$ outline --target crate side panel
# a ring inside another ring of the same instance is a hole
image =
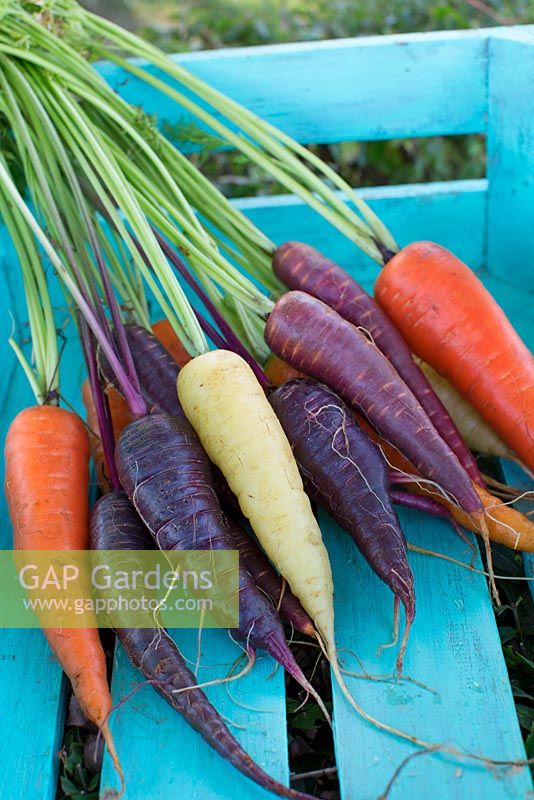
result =
[[[326,143],[353,140],[370,140],[443,134],[463,134],[484,131],[486,121],[486,53],[487,31],[459,31],[455,32],[356,39],[176,55],[174,59],[198,76],[302,142]],[[98,70],[124,98],[156,115],[160,123],[187,124],[188,116],[178,105],[115,65],[100,63]]]
[[[418,609],[405,660],[405,675],[422,682],[426,687],[406,681],[346,678],[350,691],[367,713],[384,723],[432,743],[451,743],[464,750],[499,759],[523,759],[524,750],[491,602],[484,578],[445,561],[414,553],[409,556],[414,573]],[[377,658],[377,648],[392,639],[392,593],[372,572],[350,538],[323,513],[322,520],[334,572],[337,642],[345,669],[376,675],[393,674],[395,666],[395,649],[386,650]],[[334,687],[334,723],[337,761],[344,800],[361,800],[380,796],[404,758],[417,750],[413,745],[380,731],[357,716],[338,690]],[[529,769],[490,770],[482,764],[439,754],[418,756],[401,771],[388,797],[395,798],[428,796],[440,800],[468,800],[474,796],[502,800],[531,797],[532,784]],[[445,554],[469,564],[472,553],[444,521],[431,520],[413,512],[403,510],[398,514],[409,542]],[[345,648],[357,655],[360,664]]]
[[[488,268],[492,274],[518,284],[532,283],[532,254],[534,250],[534,136],[534,117],[532,99],[532,87],[534,83],[534,31],[529,29],[515,33],[491,38],[489,44],[489,83],[488,88],[489,116],[487,146],[487,171],[489,182],[488,209]]]
[[[196,732],[149,687],[144,687],[113,715],[111,727],[126,777],[126,800],[174,800],[178,796],[211,800],[224,800],[247,797],[251,800],[267,800],[273,796],[258,787],[217,754]],[[206,692],[219,712],[229,721],[230,730],[259,765],[280,781],[287,783],[289,776],[288,766],[284,678],[281,668],[274,673],[274,663],[271,658],[261,654],[250,675],[228,685],[206,688]],[[227,631],[205,631],[202,636],[200,668],[197,674],[199,681],[225,677],[241,650],[229,640]],[[116,703],[142,681],[142,676],[129,663],[122,648],[117,643],[112,684],[113,699]],[[197,659],[197,633],[192,631],[179,630],[172,633],[192,669]],[[117,779],[110,760],[106,753],[102,777],[102,788],[117,787]]]

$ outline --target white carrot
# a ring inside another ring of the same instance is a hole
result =
[[[420,360],[416,359],[429,382],[452,418],[467,445],[471,450],[492,456],[516,460],[516,456],[500,438],[486,421],[468,401],[464,399],[450,383],[427,364]]]
[[[329,558],[287,438],[259,383],[250,368],[240,356],[225,350],[215,350],[193,359],[179,373],[177,384],[178,396],[184,411],[212,462],[219,467],[237,498],[242,512],[249,520],[264,550],[313,620],[321,637],[337,683],[348,701],[363,718],[385,731],[425,748],[428,744],[409,734],[391,727],[373,718],[357,704],[346,686],[338,663],[334,632],[333,583]]]

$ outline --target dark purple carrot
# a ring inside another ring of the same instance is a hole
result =
[[[197,688],[198,680],[187,666],[175,643],[164,629],[154,630],[152,612],[146,611],[146,627],[142,627],[142,618],[135,629],[121,627],[120,611],[116,611],[112,619],[117,636],[133,665],[138,668],[170,706],[179,712],[184,718],[205,740],[209,745],[247,777],[266,789],[280,796],[300,800],[309,800],[310,796],[285,787],[267,774],[256,764],[231,733],[223,720],[202,690]],[[125,493],[116,490],[98,500],[93,510],[91,522],[91,548],[97,550],[145,550],[154,548],[153,539],[138,516]]]
[[[185,416],[181,408],[176,391],[176,383],[179,371],[179,366],[167,350],[151,332],[139,325],[126,325],[125,329],[127,339],[143,395],[149,404],[169,414],[185,419]]]
[[[295,630],[312,637],[316,637],[316,630],[309,616],[287,585],[274,569],[254,538],[250,535],[232,518],[227,516],[230,534],[246,569],[250,574],[257,588],[272,600],[281,618],[292,625]]]
[[[396,489],[390,486],[389,494],[393,503],[411,509],[416,510],[429,515],[450,519],[450,514],[446,508],[436,501],[431,498],[411,493],[400,489]]]
[[[310,497],[329,511],[332,516],[350,535],[374,571],[391,589],[404,605],[406,614],[406,629],[398,660],[398,669],[402,672],[402,663],[407,637],[415,615],[415,599],[412,572],[407,559],[406,541],[389,496],[389,477],[387,465],[380,450],[359,427],[349,407],[328,387],[307,378],[287,381],[270,394],[270,401],[289,441],[303,477],[306,490]]]
[[[125,335],[135,369],[141,393],[149,408],[162,411],[185,419],[176,391],[176,382],[179,371],[179,367],[175,360],[154,334],[142,326],[130,324],[124,326]],[[122,393],[121,386],[115,376],[101,350],[98,353],[99,368],[106,380]]]
[[[140,516],[162,550],[235,550],[224,513],[221,509],[214,487],[210,463],[193,429],[186,420],[166,414],[158,413],[136,419],[122,431],[116,450],[116,461],[120,481]],[[326,711],[316,692],[306,679],[288,647],[282,624],[272,603],[256,586],[248,570],[239,565],[240,625],[235,633],[252,659],[257,648],[266,649]]]
[[[469,477],[454,454],[437,433],[418,401],[380,350],[358,329],[321,301],[302,292],[291,291],[278,300],[266,323],[265,337],[270,348],[281,358],[297,369],[329,386],[350,406],[364,415],[371,425],[388,441],[399,449],[421,474],[440,485],[467,513],[483,518],[483,509]]]
[[[416,362],[405,340],[379,305],[363,288],[336,263],[322,255],[318,250],[304,243],[289,241],[277,249],[273,258],[273,270],[280,280],[290,289],[301,290],[324,302],[352,324],[368,331],[375,344],[389,360],[416,397],[440,435],[457,457],[472,479],[481,486],[485,485],[474,457],[464,442],[453,420]]]

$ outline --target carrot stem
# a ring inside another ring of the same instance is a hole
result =
[[[110,482],[113,490],[121,488],[114,457],[115,441],[109,403],[106,395],[102,390],[99,378],[94,345],[85,320],[80,319],[80,332],[83,350],[88,370],[91,393],[93,397],[98,423],[98,428],[102,444],[102,448]]]
[[[159,232],[154,231],[156,238],[167,258],[202,302],[208,312],[216,322],[225,337],[227,344],[225,349],[229,349],[242,357],[252,369],[257,379],[263,387],[267,388],[270,384],[263,371],[249,352],[244,346],[200,284],[194,277],[174,250]]]

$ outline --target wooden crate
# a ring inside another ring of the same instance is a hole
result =
[[[451,248],[477,271],[531,347],[534,341],[532,255],[534,251],[534,31],[532,27],[370,38],[181,55],[176,60],[304,142],[387,139],[398,137],[485,133],[487,137],[487,177],[479,180],[367,189],[361,192],[403,244],[418,238],[429,238]],[[419,608],[405,663],[407,674],[433,687],[434,693],[412,684],[348,679],[349,686],[364,708],[385,722],[435,742],[450,741],[467,750],[507,760],[525,757],[520,732],[485,578],[447,563],[412,554]],[[54,799],[65,710],[65,683],[40,631],[6,630],[0,637],[0,708],[4,722],[0,736],[0,797],[42,800]],[[269,796],[225,763],[149,688],[144,688],[113,716],[112,728],[127,778],[127,800],[171,800],[178,796],[203,800],[265,800]],[[359,668],[347,649],[355,652],[371,674],[392,672],[395,654],[388,650],[377,660],[375,649],[391,635],[392,599],[389,590],[376,578],[346,535],[323,513],[320,518],[335,574],[337,638],[347,669]],[[231,686],[231,695],[222,687],[207,691],[222,713],[237,724],[235,733],[254,758],[278,779],[288,782],[287,745],[283,675],[263,656],[250,676]],[[367,800],[380,795],[397,764],[411,751],[410,745],[381,733],[357,717],[335,689],[334,704],[336,758],[344,800]],[[390,798],[531,798],[532,784],[528,770],[489,770],[479,764],[426,755],[409,764],[394,786]],[[289,238],[310,242],[339,262],[370,290],[377,267],[295,198],[286,196],[237,200],[237,204],[277,243]],[[18,337],[25,335],[25,315],[15,257],[4,232],[0,246],[2,335],[0,339],[2,436],[18,409],[32,402],[26,380],[6,343],[10,312]],[[471,553],[445,523],[401,511],[401,520],[408,540],[467,562]],[[161,122],[183,120],[182,111],[112,65],[100,65],[100,71],[125,98],[157,114]],[[200,678],[225,673],[238,652],[223,631],[203,635]],[[77,345],[69,340],[62,361],[62,393],[74,406],[80,407],[81,358]],[[113,669],[113,694],[116,702],[141,680],[118,648]],[[176,631],[176,639],[188,658],[196,657],[196,637],[190,632]],[[11,531],[2,497],[0,546],[11,547]],[[102,787],[115,785],[114,771],[105,758]]]

